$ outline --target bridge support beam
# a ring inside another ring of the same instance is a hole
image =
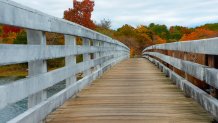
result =
[[[29,62],[28,65],[28,77],[30,77],[45,73],[47,72],[47,64],[46,60],[39,60],[37,61]],[[41,45],[46,46],[46,39],[45,32],[32,30],[27,30],[27,36],[28,44],[31,45]],[[34,106],[38,104],[47,98],[47,95],[45,91],[43,89],[42,91],[32,95],[28,97],[28,108],[32,108]]]

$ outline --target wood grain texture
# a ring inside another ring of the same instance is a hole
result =
[[[203,110],[200,106],[190,98],[186,98],[180,90],[176,88],[169,79],[165,77],[163,73],[159,70],[151,63],[144,59],[131,59],[123,62],[117,65],[107,72],[100,78],[98,80],[94,81],[92,85],[79,93],[77,97],[69,100],[61,107],[48,116],[46,120],[47,123],[211,123],[212,119],[207,112]]]

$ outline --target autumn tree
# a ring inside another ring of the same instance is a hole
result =
[[[155,36],[154,40],[155,44],[162,44],[167,43],[165,39],[160,38],[159,36]]]
[[[148,29],[148,27],[141,25],[142,26],[138,26],[135,31],[136,31],[137,36],[137,40],[141,46],[141,47],[145,47],[146,45],[146,47],[152,45],[154,45],[153,39],[154,37],[154,35],[152,31]]]
[[[208,38],[212,38],[218,36],[218,32],[216,31],[214,31],[202,28],[198,28],[196,29],[195,29],[192,33],[183,35],[183,36],[180,40],[180,41],[195,40]]]
[[[191,33],[191,32],[194,30],[186,27],[178,26],[171,26],[169,30],[170,34],[169,42],[175,42],[179,41],[182,37],[182,36],[186,34],[186,35]]]
[[[70,8],[64,12],[64,19],[68,20],[72,22],[76,23],[91,29],[95,29],[95,25],[93,21],[91,19],[92,12],[94,11],[94,1],[88,0],[84,0],[80,2],[81,1],[73,0],[73,8]]]
[[[0,36],[2,36],[3,32],[3,31],[2,27],[3,28],[0,24]]]
[[[7,37],[10,33],[18,33],[22,30],[20,28],[11,26],[6,26],[6,25],[2,27],[3,33],[3,37]]]
[[[120,28],[117,29],[116,35],[121,35],[130,36],[134,36],[135,34],[135,30],[134,32],[135,28],[127,24],[124,25]]]

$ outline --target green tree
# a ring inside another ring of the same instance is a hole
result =
[[[13,43],[16,44],[27,44],[27,36],[25,31],[22,31],[18,33]]]
[[[169,30],[168,30],[166,25],[162,25],[151,23],[148,28],[155,34],[159,36],[159,37],[163,39],[168,40],[170,36]]]
[[[169,32],[170,30],[170,37],[169,42],[174,42],[179,41],[182,37],[184,35],[190,34],[193,30],[186,27],[178,26],[171,26]]]
[[[215,23],[211,24],[206,24],[200,27],[206,28],[204,29],[208,29],[214,31],[218,31],[218,23]]]

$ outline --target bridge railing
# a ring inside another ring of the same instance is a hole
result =
[[[33,9],[29,8],[8,0],[0,0],[0,24],[9,25],[24,28],[27,33],[28,45],[14,45],[0,44],[0,66],[22,63],[28,63],[28,77],[5,85],[0,85],[0,109],[28,97],[28,110],[10,121],[8,123],[39,123],[52,111],[63,104],[68,99],[73,96],[79,91],[89,84],[98,77],[106,70],[115,64],[121,61],[121,60],[129,58],[129,48],[120,42],[94,31],[62,19],[56,18]],[[62,34],[64,35],[65,45],[47,45],[45,32],[50,32]],[[61,68],[48,72],[46,60],[51,59],[61,58],[65,56],[65,66]],[[63,81],[66,81],[66,88],[49,98],[46,95],[45,89]],[[79,63],[76,63],[76,55],[83,55],[83,62]],[[82,46],[76,45],[76,38],[78,37],[82,38],[83,44]],[[84,77],[80,80],[76,80],[76,74],[82,72]],[[93,54],[93,58],[91,58],[91,54]]]
[[[147,58],[152,62],[156,64],[165,74],[173,80],[174,83],[184,91],[186,96],[194,98],[200,104],[218,120],[218,99],[217,101],[218,93],[218,38],[211,38],[213,39],[208,39],[193,41],[181,42],[171,43],[156,45],[146,48],[143,52],[143,57]]]

